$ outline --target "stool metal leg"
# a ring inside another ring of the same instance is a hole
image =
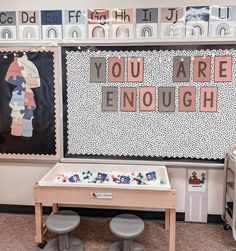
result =
[[[67,232],[66,234],[63,234],[64,243],[64,247],[65,249],[69,249],[70,247],[69,240]]]
[[[68,237],[68,234],[63,234],[61,235],[60,235],[56,238],[53,239],[48,242],[44,249],[44,251],[84,251],[83,244],[78,238],[74,237]]]
[[[58,238],[58,249],[59,251],[63,251],[63,239],[62,235],[59,235]]]
[[[133,251],[133,242],[134,241],[125,239],[121,241],[122,245],[122,249],[120,250],[125,251]]]
[[[58,247],[59,251],[63,251],[65,249],[69,249],[70,247],[68,235],[67,233],[63,234],[62,234],[58,236]]]
[[[131,240],[121,240],[119,241],[118,241],[114,243],[109,247],[108,251],[147,251],[141,244],[135,241]]]

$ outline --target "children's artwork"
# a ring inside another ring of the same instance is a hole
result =
[[[102,182],[106,181],[106,180],[108,176],[106,173],[104,173],[98,172],[97,179],[98,180]]]
[[[206,188],[206,171],[200,170],[189,170],[188,177],[188,191],[194,192],[205,192]]]
[[[77,183],[80,182],[80,179],[78,174],[73,174],[73,175],[69,177],[69,182],[73,183]]]
[[[6,11],[4,12],[0,12],[0,40],[15,40],[16,38],[16,12],[14,11]]]
[[[185,33],[185,27],[184,18],[185,20],[184,12],[184,8],[177,7],[175,8],[161,8],[161,37],[166,38],[177,38],[184,37]]]
[[[146,173],[146,176],[148,181],[155,180],[157,179],[157,176],[155,171],[150,171],[152,172]]]
[[[11,136],[17,136],[32,137],[33,133],[33,128],[32,121],[34,117],[34,111],[36,108],[34,97],[33,88],[40,88],[40,78],[38,70],[32,62],[28,60],[27,55],[24,55],[20,57],[14,57],[14,60],[9,67],[6,74],[5,81],[12,85],[16,86],[13,90],[11,99],[9,105],[12,110],[11,115],[12,119],[11,130]]]
[[[214,37],[222,37],[227,36],[231,37],[235,35],[235,31],[236,11],[236,6],[211,6],[210,11],[210,35]]]
[[[126,176],[122,175],[121,177],[120,175],[120,183],[123,184],[129,184],[130,182],[130,178],[131,180],[130,176]]]
[[[45,10],[41,11],[41,18],[42,34],[42,38],[45,40],[55,40],[62,39],[62,11],[60,10]]]
[[[186,37],[196,37],[194,38],[201,37],[206,37],[208,36],[209,16],[209,6],[188,6],[190,7],[186,7]]]
[[[56,122],[55,86],[54,65],[54,58],[55,56],[53,51],[28,51],[24,52],[20,51],[4,51],[0,53],[0,115],[0,157],[7,156],[14,156],[14,154],[29,155],[35,156],[40,155],[56,156],[58,150],[56,140],[57,135],[56,128]]]
[[[235,72],[236,56],[236,51],[233,47],[224,50],[222,46],[218,49],[202,48],[197,50],[190,46],[186,46],[186,50],[180,50],[174,46],[163,49],[159,47],[149,47],[145,50],[136,50],[127,46],[122,50],[113,50],[113,47],[95,51],[84,51],[65,49],[65,55],[66,75],[64,91],[64,114],[65,124],[64,133],[65,157],[83,156],[132,158],[137,157],[153,158],[158,157],[206,159],[224,159],[225,154],[235,142],[236,132],[234,123],[229,122],[235,117],[236,103],[236,76]]]
[[[75,39],[73,40],[81,39],[85,39],[87,35],[86,22],[86,11],[84,10],[65,10],[64,13],[64,21],[63,25],[64,29],[63,38],[66,39]]]
[[[195,169],[190,169],[186,171],[187,173],[186,189],[185,208],[185,221],[200,222],[207,222],[208,206],[208,172],[207,170]]]
[[[91,171],[63,172],[58,173],[53,181],[53,182],[58,183],[63,183],[67,184],[72,183],[93,184],[114,185],[128,185],[149,186],[147,185],[158,186],[164,188],[170,186],[167,181],[163,174],[162,170],[161,168],[159,173],[158,171],[158,177],[155,171],[146,171],[138,172],[132,171],[134,172],[120,172],[116,171],[96,172]]]
[[[88,12],[88,38],[91,39],[105,39],[109,38],[110,18],[110,16],[109,9],[89,9]]]
[[[114,39],[124,39],[133,38],[134,36],[134,26],[133,9],[114,9],[112,10],[111,29],[111,37]]]
[[[37,11],[19,11],[18,14],[18,38],[21,40],[37,40],[41,39],[40,27],[39,18],[39,12]]]
[[[145,38],[143,39],[152,38],[157,38],[158,36],[158,8],[140,8],[136,9],[136,37],[139,38]]]

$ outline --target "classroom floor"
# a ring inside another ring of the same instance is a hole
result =
[[[236,251],[236,243],[233,239],[231,231],[224,231],[222,225],[214,224],[195,224],[191,223],[177,222],[176,251]],[[35,247],[34,238],[35,231],[34,216],[29,215],[0,214],[0,251],[32,251],[41,250]],[[109,245],[117,239],[109,232],[109,223],[110,219],[106,218],[92,218],[82,217],[80,225],[78,229],[73,234],[80,237],[83,242],[85,247],[85,251],[106,251]],[[164,228],[163,222],[155,220],[145,220],[145,232],[138,240],[144,244],[148,251],[168,251],[168,235]]]

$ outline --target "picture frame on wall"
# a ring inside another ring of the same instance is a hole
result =
[[[0,141],[0,159],[14,159],[51,160],[58,160],[60,156],[60,151],[59,134],[60,130],[59,125],[59,84],[58,57],[57,50],[51,46],[46,49],[40,48],[16,48],[0,48]]]

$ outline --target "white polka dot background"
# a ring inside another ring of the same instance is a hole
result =
[[[77,52],[67,51],[66,55],[67,67],[67,109],[68,149],[69,154],[121,156],[132,156],[171,157],[207,159],[222,159],[228,149],[236,143],[236,50],[197,50],[133,51],[115,51]],[[139,92],[137,96],[137,112],[121,112],[118,97],[118,112],[102,112],[102,87],[118,87],[132,87],[153,86],[157,88],[161,86],[170,87],[175,87],[175,112],[158,112],[158,100],[156,100],[156,111],[150,112],[139,111]],[[233,78],[231,83],[214,83],[214,56],[224,56],[232,54],[233,62]],[[205,56],[211,56],[211,81],[204,83],[193,82],[193,70],[194,56]],[[173,82],[173,56],[191,56],[190,83]],[[200,112],[200,89],[204,86],[218,86],[218,99],[217,112]],[[196,86],[196,112],[179,112],[178,86]],[[108,83],[108,57],[125,57],[125,83]],[[127,83],[127,62],[129,57],[144,57],[144,74],[142,83]],[[101,83],[90,83],[90,61],[91,57],[106,57],[107,82]]]

